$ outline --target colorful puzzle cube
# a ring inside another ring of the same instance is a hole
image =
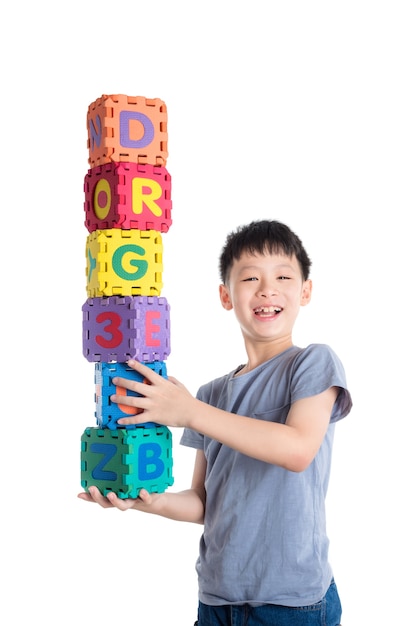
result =
[[[139,491],[144,488],[151,493],[162,493],[173,484],[172,465],[172,436],[170,430],[164,426],[158,426],[151,428],[140,427],[130,431],[123,429],[113,430],[87,427],[81,437],[81,485],[86,492],[90,486],[96,486],[103,495],[113,491],[122,499],[138,497]]]
[[[111,402],[110,397],[112,394],[133,396],[139,396],[139,394],[121,387],[118,387],[113,384],[112,379],[117,376],[140,382],[147,382],[140,374],[131,368],[125,363],[95,363],[95,384],[96,422],[99,427],[113,429],[119,428],[130,429],[134,429],[136,425],[119,426],[117,420],[123,417],[127,417],[138,414],[139,410],[137,408]],[[146,366],[165,378],[167,378],[166,364],[163,362],[146,363]],[[137,425],[145,426],[154,426],[155,424],[149,422]]]
[[[114,228],[148,230],[155,230],[161,232],[168,232],[172,222],[171,215],[172,204],[171,197],[171,177],[164,167],[132,163],[108,163],[89,170],[84,181],[85,203],[85,225],[89,232],[106,229]]]
[[[114,229],[108,229],[100,231],[94,231],[87,237],[86,248],[86,263],[87,293],[89,297],[96,297],[116,295],[128,295],[159,296],[162,288],[162,276],[163,266],[162,259],[163,249],[161,233],[153,230],[146,231]]]
[[[104,95],[88,106],[87,120],[89,163],[92,167],[109,162],[122,162],[145,163],[153,165],[165,165],[168,156],[167,147],[167,107],[161,99],[150,99],[138,96],[121,95]]]
[[[82,307],[83,317],[83,354],[89,362],[110,362],[115,361],[124,362],[131,358],[144,362],[165,361],[171,352],[170,335],[170,308],[165,297],[152,296],[112,296],[100,298],[89,298]]]

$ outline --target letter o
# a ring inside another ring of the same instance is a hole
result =
[[[107,217],[111,206],[111,191],[109,182],[103,178],[99,180],[94,189],[93,202],[93,206],[94,212],[98,219],[103,220]],[[99,203],[99,194],[106,194],[106,203],[103,207]]]

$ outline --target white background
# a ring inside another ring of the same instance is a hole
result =
[[[1,8],[1,131],[2,413],[1,586],[0,621],[4,625],[110,624],[194,624],[197,591],[194,567],[201,528],[131,512],[107,511],[79,500],[79,443],[84,427],[94,425],[94,372],[81,353],[81,307],[86,298],[85,286],[83,184],[88,165],[86,118],[88,105],[103,94],[138,95],[165,100],[168,111],[168,161],[173,187],[173,226],[164,237],[164,292],[171,306],[172,350],[166,368],[194,393],[200,384],[226,372],[245,359],[235,319],[218,304],[217,260],[226,232],[254,218],[277,218],[289,224],[301,237],[313,261],[314,301],[302,311],[294,335],[295,343],[329,342],[343,360],[354,401],[353,413],[337,427],[333,471],[328,500],[331,558],[344,607],[343,626],[418,624],[416,613],[416,388],[416,229],[418,145],[417,26],[414,1],[272,2],[178,0],[68,3],[16,1]],[[179,432],[174,432],[174,490],[188,488],[194,453],[178,445]]]

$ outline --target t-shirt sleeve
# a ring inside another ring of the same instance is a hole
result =
[[[330,419],[331,423],[338,421],[347,415],[352,407],[352,399],[347,387],[345,371],[339,358],[331,348],[324,344],[312,344],[300,353],[294,364],[291,387],[291,399],[292,403],[300,399],[316,395],[334,386],[340,389]]]
[[[197,432],[187,428],[185,428],[180,439],[180,444],[189,447],[196,449],[204,449],[204,439],[203,435]],[[200,388],[196,395],[197,399],[203,400],[203,395]]]
[[[186,428],[183,433],[180,439],[180,444],[189,447],[197,449],[204,449],[203,440],[203,435],[191,430]]]

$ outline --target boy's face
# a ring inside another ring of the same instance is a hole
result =
[[[233,263],[228,284],[220,286],[220,296],[223,307],[228,310],[234,309],[235,314],[240,325],[245,339],[257,341],[291,340],[292,330],[300,308],[310,302],[312,285],[310,280],[303,281],[300,267],[295,256],[289,257],[282,254],[267,254],[263,255],[244,253],[239,259]]]

